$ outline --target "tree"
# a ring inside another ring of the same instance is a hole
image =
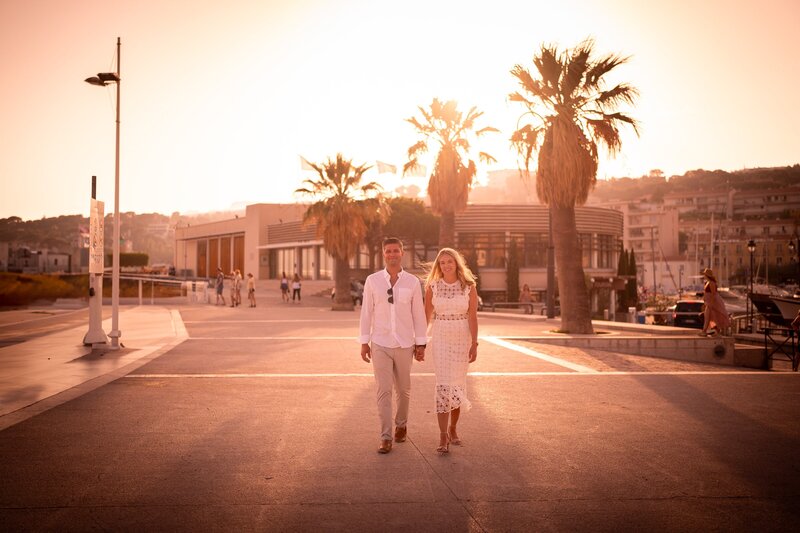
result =
[[[357,252],[359,247],[364,241],[369,225],[376,219],[385,220],[388,212],[384,199],[380,194],[381,187],[375,182],[361,184],[364,172],[371,167],[364,165],[354,165],[351,160],[345,160],[340,152],[334,159],[330,158],[323,164],[310,163],[311,167],[318,174],[318,178],[304,180],[304,187],[294,191],[317,200],[309,206],[303,217],[304,223],[315,223],[318,237],[322,238],[326,250],[334,258],[336,295],[333,303],[333,310],[352,310],[354,305],[350,293],[350,274],[349,261]]]
[[[530,119],[512,134],[511,141],[522,159],[524,175],[529,175],[534,152],[538,158],[536,186],[538,198],[550,207],[561,303],[561,331],[573,333],[593,333],[587,288],[581,261],[581,253],[575,218],[575,206],[584,204],[596,181],[598,162],[598,146],[605,146],[612,156],[621,148],[619,128],[626,124],[636,129],[635,120],[616,110],[618,104],[634,102],[637,90],[624,82],[605,91],[604,76],[627,59],[611,54],[596,60],[592,59],[593,43],[588,39],[571,50],[559,51],[555,45],[543,45],[533,59],[536,75],[521,65],[516,65],[511,72],[523,90],[509,94],[509,100],[521,103],[526,110],[519,120]]]
[[[628,280],[626,287],[626,300],[629,307],[638,307],[639,302],[638,291],[638,269],[633,248],[629,253],[628,275],[633,277]]]
[[[507,265],[506,282],[507,288],[506,286],[507,301],[512,302],[519,301],[520,291],[519,280],[520,268],[518,243],[516,239],[511,240]]]
[[[425,260],[424,250],[429,247],[437,245],[439,232],[439,218],[432,214],[420,199],[413,198],[395,197],[388,201],[391,212],[388,220],[383,228],[385,235],[398,237],[408,242],[409,246],[407,252],[411,254],[416,264],[416,259]],[[422,254],[416,256],[416,246],[420,242],[423,246]]]
[[[418,156],[426,152],[434,145],[438,148],[435,164],[428,183],[428,193],[433,213],[441,216],[439,247],[454,247],[455,227],[455,214],[466,209],[469,192],[476,173],[476,164],[469,156],[471,147],[469,141],[471,137],[479,138],[487,133],[499,131],[491,126],[474,130],[476,120],[484,114],[473,107],[465,115],[457,109],[457,102],[452,100],[444,103],[434,97],[429,110],[419,107],[422,118],[412,117],[406,120],[415,127],[421,138],[408,149],[408,161],[404,164],[403,175],[412,171],[419,166]],[[478,152],[479,159],[485,163],[496,162],[495,158],[484,152]]]
[[[628,255],[626,250],[622,248],[619,255],[618,264],[618,270],[617,274],[619,278],[628,275]],[[618,300],[618,311],[626,311],[627,307],[626,291],[624,290],[619,291]]]

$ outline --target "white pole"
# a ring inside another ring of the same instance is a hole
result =
[[[114,214],[112,288],[112,330],[109,335],[112,349],[119,349],[121,333],[119,326],[120,256],[120,211],[119,204],[120,172],[120,96],[121,74],[120,58],[121,54],[121,41],[118,36],[117,45],[117,74],[118,78],[116,82],[116,136],[115,159],[115,210]]]

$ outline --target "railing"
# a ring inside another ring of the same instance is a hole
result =
[[[119,280],[138,281],[138,295],[139,305],[143,305],[144,301],[144,289],[146,284],[150,283],[150,305],[154,305],[155,301],[155,285],[176,286],[180,288],[180,297],[187,297],[187,303],[207,303],[209,300],[209,284],[207,279],[188,279],[182,280],[155,275],[150,276],[146,275],[122,275]]]

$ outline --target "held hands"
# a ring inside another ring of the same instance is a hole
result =
[[[368,363],[371,361],[371,349],[369,344],[362,344],[361,347],[361,359]]]
[[[417,345],[419,346],[415,346],[414,353],[414,358],[419,362],[420,362],[424,361],[425,351],[425,346],[421,346]]]

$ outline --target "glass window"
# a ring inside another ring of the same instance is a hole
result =
[[[332,271],[333,259],[326,251],[323,247],[319,247],[319,256],[320,264],[319,271],[320,279],[332,279]]]
[[[499,268],[504,268],[506,249],[505,234],[500,232],[493,233],[458,233],[457,246],[460,252],[466,256],[475,253],[477,256],[478,267]]]

